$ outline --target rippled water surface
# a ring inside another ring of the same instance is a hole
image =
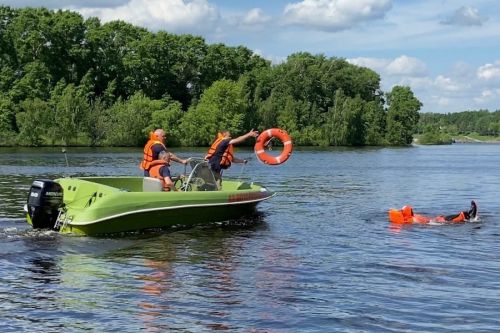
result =
[[[258,206],[260,214],[248,219],[187,229],[102,238],[68,236],[46,231],[33,231],[25,222],[22,211],[33,178],[56,178],[69,175],[141,175],[137,166],[141,157],[140,149],[67,149],[68,166],[60,149],[0,149],[0,310],[2,332],[73,332],[88,331],[109,332],[168,331],[191,332],[225,331],[230,332],[499,332],[500,327],[500,146],[483,144],[401,148],[304,150],[295,151],[290,160],[279,167],[264,166],[254,159],[243,169],[237,164],[224,176],[261,182],[279,194]],[[481,221],[463,224],[392,226],[387,221],[387,209],[412,204],[416,212],[430,215],[451,214],[468,208],[471,199],[477,200]],[[177,150],[180,156],[202,156],[203,150]],[[250,157],[252,152],[236,149],[240,157]]]

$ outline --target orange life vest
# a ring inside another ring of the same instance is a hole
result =
[[[229,144],[227,148],[223,153],[222,158],[221,156],[220,166],[225,169],[229,168],[234,158],[234,149],[232,144]],[[205,157],[206,160],[210,159],[213,156],[221,142],[225,139],[222,133],[218,133],[218,137],[217,138],[212,144],[208,151],[207,155]]]
[[[164,178],[160,172],[160,169],[164,166],[169,166],[169,165],[166,161],[162,160],[155,160],[150,163],[150,170],[149,168],[150,177],[152,177],[160,180],[164,191],[170,191],[170,189],[166,184]]]
[[[140,165],[140,169],[145,170],[149,170],[151,166],[151,162],[153,161],[153,151],[152,149],[153,145],[157,144],[161,144],[166,151],[166,148],[162,141],[152,132],[150,134],[150,138],[146,144],[144,148],[144,151],[143,160]]]
[[[430,222],[430,218],[419,214],[414,214],[413,210],[411,206],[405,206],[400,210],[393,209],[389,210],[389,218],[390,222],[397,223],[426,223]]]

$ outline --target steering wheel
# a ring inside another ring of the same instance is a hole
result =
[[[184,179],[182,178],[177,178],[174,183],[174,187],[178,190],[183,191],[191,191],[192,189],[191,185],[189,184],[184,183]]]

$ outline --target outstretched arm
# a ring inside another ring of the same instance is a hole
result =
[[[187,164],[187,160],[183,159],[182,159],[178,157],[174,154],[170,152],[169,155],[170,153],[170,159],[176,162],[183,164]]]
[[[242,159],[235,157],[233,159],[233,163],[245,163],[245,165],[248,161],[246,159]]]
[[[257,137],[259,133],[257,132],[259,131],[254,131],[252,128],[252,130],[245,134],[236,138],[230,140],[229,144],[237,144],[242,142],[251,137]]]

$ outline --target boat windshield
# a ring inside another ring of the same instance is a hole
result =
[[[192,190],[196,191],[216,191],[217,189],[216,181],[212,171],[209,166],[208,162],[206,160],[197,158],[189,158],[189,164],[191,168],[191,172],[190,173],[185,181],[181,190],[188,191]]]

